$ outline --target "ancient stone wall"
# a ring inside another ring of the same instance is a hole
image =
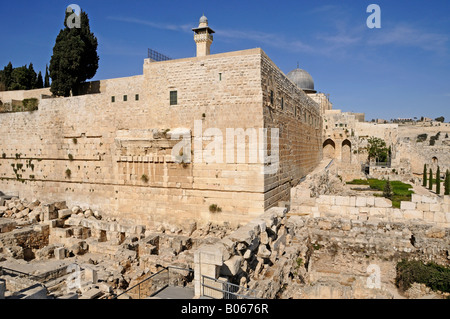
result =
[[[438,197],[432,197],[413,194],[411,202],[406,201],[402,201],[400,208],[393,208],[390,200],[382,197],[366,196],[345,196],[321,195],[316,198],[309,198],[307,202],[302,198],[303,190],[299,188],[292,188],[291,214],[308,215],[315,217],[339,217],[365,220],[369,219],[379,219],[385,221],[409,221],[414,220],[432,224],[444,227],[450,227],[450,196]]]
[[[279,168],[275,174],[265,174],[265,209],[271,207],[279,201],[289,201],[291,188],[299,183],[300,179],[304,177],[316,167],[322,158],[322,138],[321,134],[323,122],[319,105],[288,79],[266,55],[262,53],[262,64],[261,68],[262,82],[264,127],[270,129],[279,128]]]
[[[161,224],[181,224],[188,220],[240,223],[249,221],[277,202],[289,198],[289,189],[316,164],[320,155],[317,145],[321,120],[315,109],[315,103],[285,78],[259,48],[201,57],[158,62],[145,61],[143,75],[102,81],[83,88],[87,93],[98,93],[64,98],[41,99],[38,111],[0,115],[0,189],[29,199],[38,198],[47,201],[67,200],[69,205],[89,206],[107,215],[150,226]],[[265,164],[259,159],[252,161],[247,147],[251,142],[249,137],[244,137],[246,151],[236,142],[230,146],[226,135],[227,129],[258,130],[268,127],[280,127],[280,169],[276,174],[264,175]],[[276,104],[283,96],[287,107],[279,114],[266,105],[268,77],[276,89]],[[180,138],[177,133],[185,134],[191,143],[191,149],[181,149],[175,154],[183,157],[190,152],[191,161],[175,162],[172,153]],[[171,92],[177,91],[176,105],[170,103]],[[298,109],[297,117],[303,116],[305,120],[295,119],[294,104]],[[235,152],[231,158],[226,157],[230,148]],[[221,212],[209,210],[211,206],[220,208]],[[204,160],[209,153],[215,161]],[[238,157],[243,152],[243,160]]]

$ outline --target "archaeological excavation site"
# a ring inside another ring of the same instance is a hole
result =
[[[143,64],[143,73],[135,76],[82,83],[67,96],[57,96],[48,88],[0,91],[0,299],[401,299],[450,299],[450,124],[440,120],[366,121],[365,114],[334,109],[328,95],[317,91],[311,74],[298,67],[285,75],[261,48],[212,54],[213,31],[205,15],[193,30],[197,54],[193,57],[171,59],[152,51]],[[33,109],[26,108],[31,99],[35,104]]]

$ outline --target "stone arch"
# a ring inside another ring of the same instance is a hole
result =
[[[433,164],[437,165],[438,163],[438,158],[435,156],[433,156],[432,158],[432,162],[431,160],[432,164]]]
[[[341,155],[341,162],[346,163],[351,163],[351,142],[347,139],[346,139],[342,142]]]
[[[326,158],[332,159],[335,158],[335,151],[336,147],[335,142],[331,139],[327,139],[323,144],[323,157]]]

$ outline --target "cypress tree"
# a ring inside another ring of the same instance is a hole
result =
[[[44,85],[41,71],[39,71],[36,82],[35,87],[35,88],[40,89],[44,87]]]
[[[66,13],[64,23],[65,28],[61,30],[56,39],[49,67],[50,77],[52,78],[51,91],[54,95],[67,97],[72,92],[75,96],[77,93],[77,88],[79,84],[93,77],[97,72],[99,58],[97,54],[98,41],[90,29],[88,16],[84,11],[80,11],[80,28],[69,28],[67,25],[67,19],[72,13]]]
[[[450,173],[448,169],[446,171],[444,185],[444,195],[450,195]]]
[[[433,177],[432,170],[430,167],[429,172],[429,190],[432,190],[433,182]]]
[[[427,186],[427,173],[426,164],[424,164],[423,175],[423,182],[422,186],[425,187]]]
[[[4,68],[3,72],[3,76],[4,84],[6,88],[7,91],[8,89],[11,84],[12,80],[12,73],[14,68],[13,67],[11,62],[9,62],[7,66]]]
[[[391,199],[393,195],[392,188],[391,184],[389,179],[388,179],[385,184],[383,191],[383,196],[386,198]]]
[[[36,88],[37,76],[32,63],[31,62],[28,67],[27,74],[26,88],[27,90]]]
[[[44,87],[46,88],[50,87],[50,79],[49,74],[48,67],[46,64],[46,68],[44,80]]]
[[[440,194],[440,186],[441,182],[440,177],[440,168],[438,165],[436,176],[436,192],[439,196]]]

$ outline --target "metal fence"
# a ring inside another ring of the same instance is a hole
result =
[[[203,275],[202,276],[201,286],[202,288],[202,296],[211,298],[216,299],[259,299],[261,292],[257,290],[248,288],[241,286],[217,279]]]
[[[148,58],[152,59],[151,60],[159,62],[160,61],[165,61],[172,60],[171,58],[154,50],[150,49],[148,49]]]
[[[145,299],[154,296],[161,291],[170,286],[183,286],[192,283],[193,279],[194,271],[190,269],[181,268],[173,266],[168,266],[153,274],[141,281],[137,284],[129,288],[125,291],[113,298],[116,299],[123,295],[126,295],[132,299]]]

